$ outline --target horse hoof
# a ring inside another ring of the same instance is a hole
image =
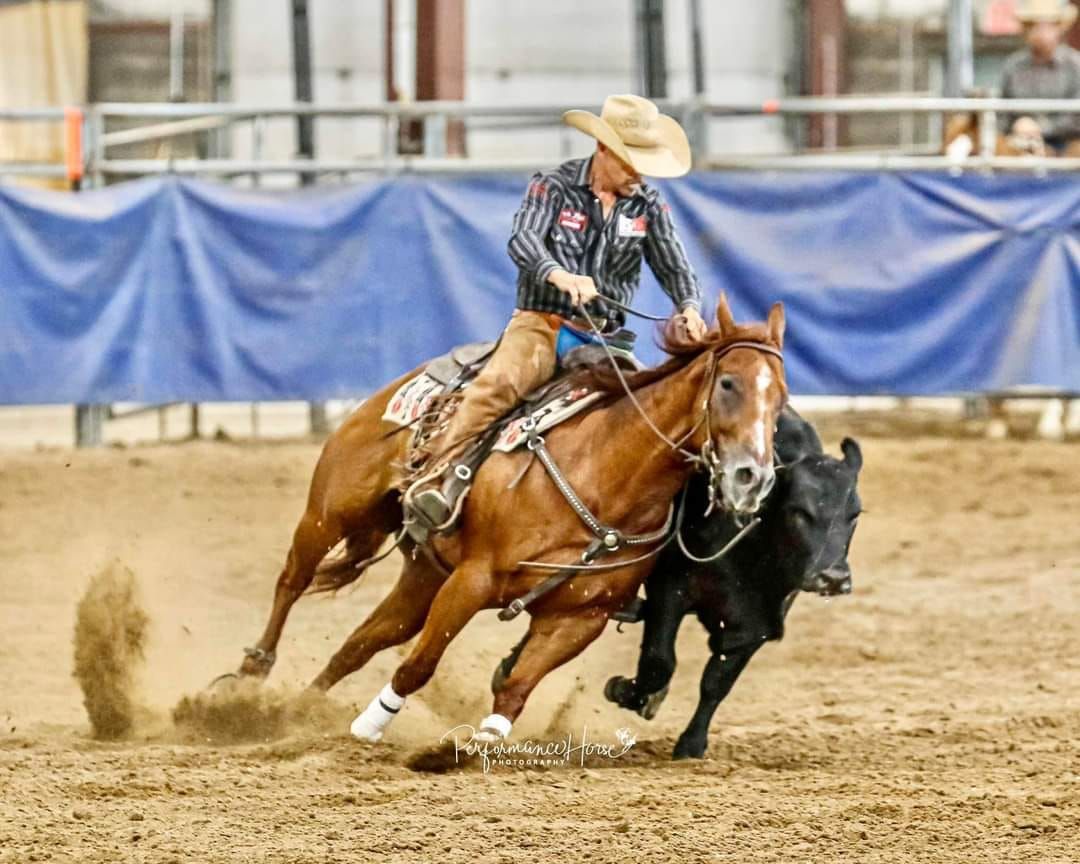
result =
[[[496,744],[502,742],[504,738],[497,730],[482,728],[476,732],[472,737],[474,742],[481,744]]]
[[[220,675],[213,679],[206,687],[207,690],[212,690],[224,682],[229,681],[235,681],[241,679],[241,674],[229,672]]]
[[[476,743],[489,745],[500,743],[509,736],[513,723],[507,718],[498,714],[491,714],[481,722],[479,730],[473,734],[472,739]]]

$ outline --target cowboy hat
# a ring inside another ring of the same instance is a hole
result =
[[[1023,24],[1029,24],[1041,22],[1056,22],[1063,28],[1071,27],[1077,18],[1078,8],[1071,3],[1062,4],[1059,0],[1023,0],[1015,11],[1015,17]]]
[[[593,137],[641,175],[664,178],[682,176],[691,169],[691,153],[687,136],[676,120],[660,113],[655,104],[648,100],[634,95],[613,95],[605,100],[600,116],[584,110],[570,110],[563,114],[563,122]]]

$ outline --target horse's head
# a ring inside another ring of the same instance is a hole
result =
[[[702,456],[726,508],[737,513],[751,513],[757,510],[773,486],[775,479],[773,464],[773,436],[778,416],[787,398],[787,389],[781,352],[785,322],[782,304],[776,303],[770,311],[766,325],[739,326],[734,322],[726,297],[722,295],[717,308],[717,326],[706,337],[711,366],[705,377],[705,429],[698,431]]]

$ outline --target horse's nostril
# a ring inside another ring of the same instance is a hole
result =
[[[738,469],[737,469],[734,476],[736,484],[740,486],[749,486],[754,480],[754,473],[749,467],[743,467]]]

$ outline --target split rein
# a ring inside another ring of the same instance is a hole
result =
[[[539,459],[559,490],[595,537],[578,564],[559,564],[537,561],[520,561],[520,567],[556,571],[549,580],[506,610],[516,615],[530,602],[550,590],[573,573],[610,571],[639,563],[657,555],[676,539],[681,552],[694,563],[711,563],[723,557],[761,522],[756,516],[716,553],[702,557],[690,552],[681,533],[686,506],[686,494],[681,496],[677,511],[673,504],[664,525],[659,531],[637,537],[626,537],[616,530],[602,525],[581,501],[547,452],[543,440],[531,426],[527,426],[528,448]],[[686,434],[675,441],[658,428],[641,405],[599,328],[582,304],[576,308],[591,327],[628,399],[651,431],[673,451],[709,474],[709,503],[704,515],[712,513],[721,470],[713,441],[710,409],[719,361],[724,354],[737,348],[750,348],[783,357],[777,349],[756,342],[736,341],[714,352],[710,363],[701,416]],[[616,552],[625,545],[639,545],[663,540],[649,552],[627,560],[600,564],[592,561],[597,555]],[[705,424],[708,437],[699,455],[689,451],[682,445]],[[650,320],[662,321],[667,319],[639,312],[607,297],[602,300],[630,314]]]

